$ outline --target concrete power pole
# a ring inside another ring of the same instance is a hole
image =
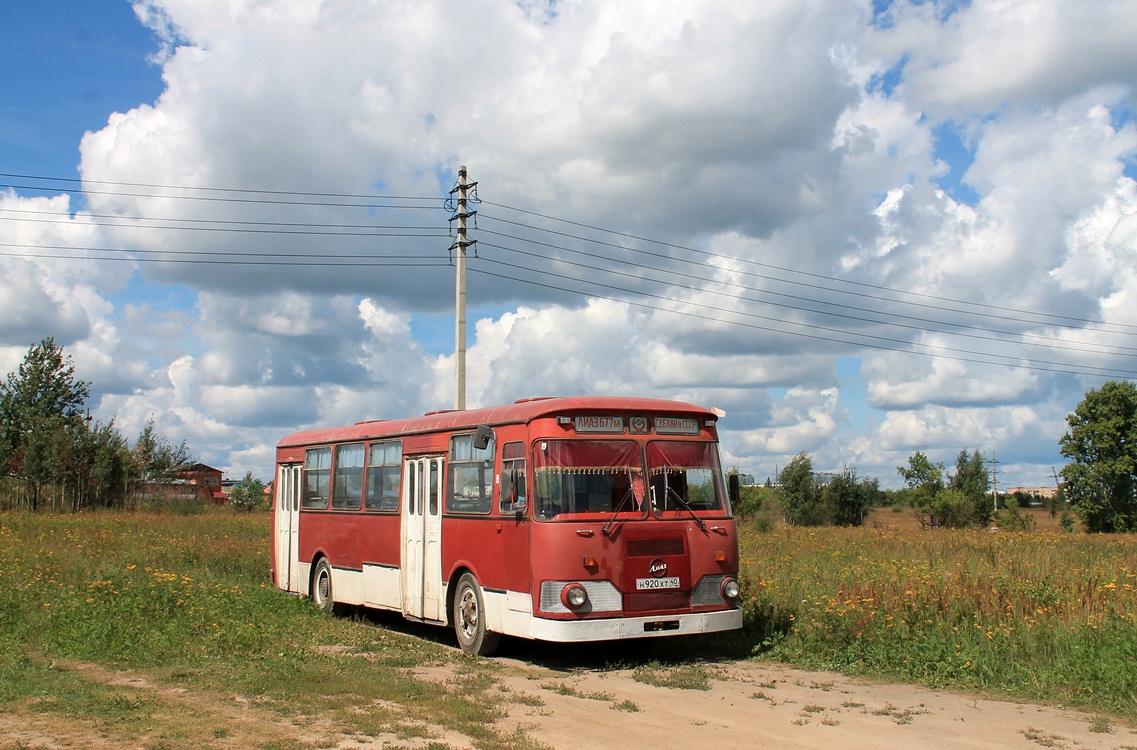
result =
[[[993,501],[993,506],[996,514],[998,510],[997,479],[997,460],[993,451],[992,453],[992,458],[987,462],[991,464]]]
[[[456,250],[456,280],[455,389],[455,410],[464,410],[466,406],[466,272],[467,248],[475,243],[467,240],[467,218],[475,214],[467,211],[469,189],[476,187],[477,183],[467,183],[467,169],[464,165],[459,167],[457,186],[450,191],[451,196],[457,195],[455,212],[450,221],[457,221],[455,243],[451,246],[451,250]]]

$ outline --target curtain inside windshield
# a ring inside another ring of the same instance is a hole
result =
[[[543,441],[536,443],[534,452],[536,505],[537,518],[550,519],[562,514],[610,514],[618,512],[638,512],[639,508],[634,489],[642,484],[642,458],[639,445],[635,441],[617,440],[578,440],[574,441]]]
[[[648,443],[647,450],[649,493],[653,509],[658,511],[721,510],[726,507],[725,492],[715,444],[705,442],[653,441]]]

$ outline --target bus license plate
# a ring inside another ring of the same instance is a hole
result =
[[[674,589],[678,589],[680,585],[679,577],[674,577],[652,578],[636,578],[636,585],[637,590]]]

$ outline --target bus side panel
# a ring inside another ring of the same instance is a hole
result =
[[[353,556],[357,555],[363,570],[364,603],[370,606],[402,610],[402,593],[400,563],[400,517],[396,514],[381,515],[364,513],[361,517],[360,530]]]
[[[402,577],[400,568],[392,565],[378,565],[365,562],[363,566],[363,576],[364,602],[366,606],[399,611],[403,610],[402,593]]]
[[[393,570],[397,579],[399,564],[399,516],[388,514],[372,514],[355,511],[302,511],[299,542],[300,560],[310,566],[318,555],[326,556],[332,568],[334,594],[336,601],[352,604],[365,604],[372,596],[380,606],[387,606],[386,579],[390,574],[381,572],[377,575],[364,575],[365,568],[369,571],[373,566],[383,571]],[[381,588],[375,592],[369,591],[369,581]],[[309,584],[306,580],[301,582],[305,591],[309,591]]]
[[[497,600],[496,594],[504,594],[506,584],[504,572],[502,545],[503,519],[485,516],[473,517],[444,516],[442,520],[442,570],[447,581],[451,580],[458,569],[469,569],[476,577],[486,600],[488,623],[492,630],[497,618],[492,612],[497,608],[487,600]]]

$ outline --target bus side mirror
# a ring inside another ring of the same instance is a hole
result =
[[[483,450],[487,448],[494,435],[492,428],[487,425],[479,425],[475,431],[472,439],[473,447],[479,450]]]
[[[741,494],[740,487],[740,480],[738,474],[730,474],[728,477],[728,494],[731,507],[732,510],[739,507]]]

